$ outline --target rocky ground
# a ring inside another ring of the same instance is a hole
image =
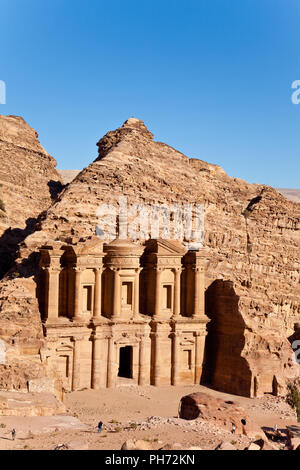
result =
[[[147,441],[153,449],[158,449],[168,444],[186,449],[193,447],[204,449],[214,449],[223,442],[230,443],[235,449],[244,449],[254,440],[244,436],[234,435],[211,422],[205,422],[200,420],[188,421],[178,418],[178,404],[182,396],[197,391],[203,391],[216,397],[237,402],[244,408],[255,423],[266,430],[277,424],[278,429],[285,430],[287,425],[293,427],[294,433],[300,437],[300,427],[296,420],[296,416],[283,399],[271,396],[255,399],[244,398],[217,392],[201,386],[161,387],[157,388],[152,386],[138,387],[125,382],[115,389],[103,389],[98,391],[84,390],[67,394],[65,400],[67,415],[43,417],[0,417],[0,449],[53,449],[57,447],[73,449],[106,449],[119,450],[124,442],[129,439],[141,439]],[[269,441],[268,448],[280,449],[285,445],[283,441],[274,442]],[[103,420],[104,426],[102,433],[98,435],[96,427],[99,420]],[[17,436],[14,442],[11,437],[11,429],[16,428]]]

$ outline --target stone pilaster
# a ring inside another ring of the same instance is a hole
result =
[[[74,309],[74,318],[75,320],[80,318],[81,316],[82,302],[81,279],[81,275],[82,273],[81,268],[77,267],[75,269],[75,288]]]
[[[120,293],[120,281],[119,268],[113,268],[114,277],[113,290],[113,313],[112,318],[114,319],[120,317],[121,304]]]
[[[144,335],[140,335],[139,352],[139,367],[138,384],[142,386],[147,384],[147,379],[146,381],[147,374],[147,370],[150,368],[150,364],[147,364],[147,346],[146,339]]]
[[[162,272],[161,268],[156,268],[156,272],[155,293],[155,310],[154,315],[155,317],[159,317],[160,316],[161,304],[161,276]]]
[[[179,365],[179,337],[179,333],[175,331],[172,335],[172,355],[171,376],[171,384],[175,386],[178,385]]]
[[[75,278],[74,274],[75,274],[74,270],[72,267],[68,267],[68,303],[67,308],[69,317],[73,317],[74,315],[74,303],[75,293],[74,291],[75,287],[75,283],[74,278]]]
[[[134,316],[138,316],[139,314],[139,279],[141,268],[137,268],[138,269],[135,269],[136,276],[135,274],[134,289],[134,309],[133,314]]]
[[[201,377],[202,373],[203,361],[204,357],[205,341],[205,332],[195,332],[195,364],[194,383],[196,384],[200,384]]]
[[[97,318],[101,317],[101,296],[102,276],[102,268],[99,268],[95,270],[95,290],[94,305],[93,318]]]
[[[51,320],[57,319],[59,315],[59,280],[60,270],[56,268],[49,267],[45,269],[47,269],[48,281],[48,288],[47,311],[47,317],[48,321]]]
[[[100,386],[106,386],[106,382],[105,385],[102,376],[102,355],[103,337],[95,335],[93,337],[92,364],[92,381],[91,385],[93,389],[98,389],[102,387]]]
[[[111,337],[108,337],[108,352],[107,373],[107,388],[114,387],[116,383],[116,374],[115,367],[116,369],[115,362],[116,348],[114,343],[114,339],[113,336],[109,336]]]
[[[175,277],[174,288],[174,313],[173,317],[175,317],[175,319],[180,316],[180,296],[181,290],[180,286],[181,272],[181,268],[178,268],[174,270]]]
[[[152,333],[152,334],[154,338],[154,364],[153,377],[153,381],[155,386],[159,386],[160,382],[161,374],[161,363],[162,359],[161,350],[161,343],[163,335],[161,333],[155,332],[157,333]]]
[[[80,389],[80,366],[81,346],[81,342],[83,338],[81,337],[74,337],[73,340],[74,345],[73,348],[73,361],[72,382],[72,390],[76,390]]]
[[[195,266],[194,268],[193,266],[194,274],[194,297],[193,314],[193,318],[199,319],[200,318],[205,316],[205,312],[204,291],[204,277],[203,268],[201,267]]]

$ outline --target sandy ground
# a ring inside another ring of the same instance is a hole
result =
[[[166,444],[180,443],[184,448],[197,447],[204,449],[213,449],[222,441],[232,442],[236,448],[242,449],[249,443],[249,439],[243,436],[233,436],[230,432],[224,431],[214,425],[199,420],[188,421],[177,418],[179,401],[182,396],[197,391],[201,391],[220,398],[237,402],[247,410],[250,416],[259,426],[272,427],[277,424],[279,429],[284,429],[292,425],[300,437],[300,428],[294,413],[282,399],[270,396],[258,399],[250,399],[217,392],[203,386],[155,387],[150,386],[140,387],[131,384],[129,380],[115,389],[89,390],[78,391],[66,394],[65,403],[68,411],[66,416],[40,417],[0,417],[0,449],[53,449],[60,444],[69,444],[70,448],[87,449],[108,449],[119,450],[126,439],[144,439],[150,441],[156,450]],[[105,424],[102,433],[98,435],[96,427],[100,419]],[[11,437],[11,428],[16,428],[17,434],[14,442]]]

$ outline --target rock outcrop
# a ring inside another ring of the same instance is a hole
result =
[[[34,230],[34,225],[39,215],[47,209],[62,187],[62,180],[56,169],[56,160],[47,153],[38,140],[38,134],[21,117],[0,115],[0,278],[6,271],[12,262],[18,244],[30,233]]]
[[[0,392],[0,416],[51,416],[66,413],[66,406],[58,400],[53,394],[47,393],[33,393],[11,392]]]
[[[204,393],[192,393],[181,398],[179,409],[179,417],[188,420],[200,419],[205,421],[212,422],[218,426],[236,434],[242,434],[249,437],[257,436],[261,435],[265,437],[263,431],[256,425],[250,419],[247,413],[237,402],[229,401],[225,401],[221,399],[213,397]]]
[[[34,290],[37,263],[33,254],[40,245],[49,241],[75,241],[94,235],[97,227],[97,209],[100,203],[114,204],[118,208],[119,196],[125,195],[129,203],[202,203],[205,209],[205,243],[207,250],[206,270],[207,304],[206,312],[210,319],[205,369],[205,378],[217,389],[248,396],[260,395],[266,392],[278,394],[285,393],[286,382],[299,374],[299,366],[292,362],[292,352],[288,338],[294,332],[294,324],[300,321],[300,205],[289,201],[273,188],[249,183],[239,179],[229,177],[220,167],[187,157],[166,144],[155,142],[143,122],[132,118],[125,122],[121,128],[106,134],[98,143],[98,156],[94,162],[78,174],[72,182],[68,184],[40,221],[35,232],[26,238],[16,269],[21,285],[25,276],[29,292]],[[3,282],[0,288],[0,303],[6,296]],[[0,314],[0,327],[8,309],[2,307]],[[26,262],[30,264],[29,275],[23,273]]]
[[[47,153],[38,140],[38,135],[21,117],[0,115],[0,279],[11,266],[20,249],[20,245],[27,236],[34,231],[34,227],[40,215],[47,209],[62,187],[61,177],[56,169],[56,160]],[[36,265],[31,254],[27,251],[23,258],[29,257],[19,272],[11,272],[8,278],[1,283],[0,314],[0,338],[6,343],[4,357],[0,363],[0,389],[16,390],[26,390],[28,380],[45,375],[45,366],[41,363],[40,352],[43,342],[43,334],[34,282],[32,281],[30,264]]]

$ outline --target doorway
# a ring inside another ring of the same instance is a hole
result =
[[[133,350],[132,346],[125,346],[120,348],[119,357],[119,368],[118,375],[119,377],[132,378],[132,359],[133,353],[132,355]]]

